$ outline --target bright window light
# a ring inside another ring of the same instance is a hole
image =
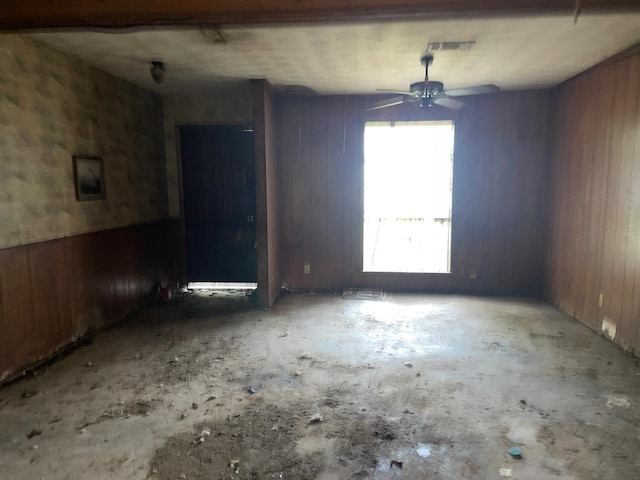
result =
[[[364,150],[364,214],[363,237],[363,272],[376,272],[450,273],[452,180],[454,125],[452,121],[424,122],[369,122],[365,123]]]

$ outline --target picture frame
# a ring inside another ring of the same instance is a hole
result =
[[[104,163],[101,157],[78,155],[73,155],[73,161],[74,179],[77,201],[100,200],[105,199],[106,195],[104,171]]]

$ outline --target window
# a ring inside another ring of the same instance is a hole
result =
[[[452,177],[454,134],[454,125],[452,121],[423,121],[419,122],[366,122],[364,134],[364,214],[363,237],[363,272],[393,272],[438,273],[450,272]]]

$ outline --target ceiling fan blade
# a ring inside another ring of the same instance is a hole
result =
[[[404,103],[404,96],[397,97],[393,97],[388,99],[382,100],[376,103],[372,107],[367,109],[367,111],[375,110],[389,107]]]
[[[448,90],[447,89],[444,93],[449,96],[464,96],[482,94],[494,93],[500,90],[496,85],[490,84],[486,84],[488,85],[483,85],[471,87]]]
[[[449,98],[445,95],[434,100],[433,103],[446,108],[454,110],[458,110],[463,108],[467,105],[463,102]]]
[[[376,89],[376,91],[384,92],[389,93],[394,93],[404,95],[413,95],[413,92],[402,91],[390,89]]]

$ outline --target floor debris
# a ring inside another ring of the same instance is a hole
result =
[[[630,404],[629,398],[627,396],[611,395],[606,396],[607,400],[606,405],[608,408],[617,407],[625,408],[629,408]]]
[[[498,472],[501,477],[512,477],[512,470],[511,468],[501,467]]]
[[[193,444],[196,445],[200,445],[198,444],[204,443],[206,437],[210,436],[212,432],[208,429],[203,429],[199,436],[194,440]]]
[[[521,459],[522,457],[522,451],[520,447],[514,447],[516,446],[509,448],[508,453],[515,459]]]
[[[347,288],[343,290],[342,299],[372,300],[384,300],[385,296],[384,290],[380,289],[369,289],[351,288]]]
[[[309,420],[309,424],[315,424],[319,423],[323,421],[323,417],[321,414],[317,413],[318,414],[314,414]]]
[[[419,444],[417,449],[416,450],[417,454],[421,457],[424,458],[428,458],[431,454],[431,449],[428,445],[424,444]]]

